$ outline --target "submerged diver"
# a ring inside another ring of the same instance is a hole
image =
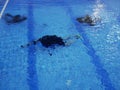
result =
[[[9,24],[21,22],[26,20],[27,18],[27,17],[19,15],[16,15],[14,16],[8,13],[6,13],[4,17],[5,21]]]
[[[42,45],[47,48],[50,47],[57,45],[62,46],[67,46],[74,42],[73,38],[74,39],[79,39],[80,37],[80,35],[76,35],[72,37],[69,37],[65,39],[62,39],[62,38],[55,35],[47,35],[43,36],[44,37],[37,39],[39,40],[31,41],[33,42],[26,44],[28,45],[21,45],[22,48],[27,47],[31,45],[35,45],[39,42],[41,42]]]
[[[84,17],[80,17],[76,19],[78,22],[82,23],[86,23],[90,25],[90,26],[94,26],[97,20],[97,18],[94,18],[94,20],[91,16],[87,15]]]

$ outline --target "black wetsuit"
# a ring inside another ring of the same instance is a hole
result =
[[[80,17],[76,19],[78,22],[82,23],[86,23],[90,25],[90,26],[94,26],[95,25],[93,20],[92,19],[89,15],[84,16],[86,17]]]
[[[39,40],[31,41],[33,42],[26,44],[28,45],[23,46],[25,45],[21,45],[22,48],[28,46],[33,45],[31,44],[35,45],[38,43],[36,42],[41,42],[42,45],[47,48],[50,47],[55,46],[53,45],[58,45],[65,46],[65,43],[63,39],[62,38],[55,35],[47,35],[43,36],[44,37],[37,39]]]
[[[7,23],[16,23],[21,22],[27,19],[27,17],[19,15],[16,15],[14,16],[8,13],[6,14],[5,14],[4,18]]]
[[[44,36],[41,38],[39,40],[43,46],[48,48],[49,47],[53,45],[60,45],[65,46],[65,44],[62,38],[60,37],[55,36],[57,35],[47,35],[45,36]]]

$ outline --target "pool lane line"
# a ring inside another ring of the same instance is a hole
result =
[[[28,48],[28,58],[27,62],[28,64],[27,71],[28,75],[27,80],[29,88],[29,90],[39,90],[38,85],[38,79],[36,67],[36,55],[34,53],[36,52],[35,47],[31,47],[33,46],[29,47]],[[28,25],[27,26],[28,30],[27,34],[28,38],[28,41],[30,41],[34,39],[33,30],[34,32],[34,20],[33,16],[34,18],[33,11],[33,6],[30,4],[28,4]]]
[[[104,84],[105,90],[115,90],[115,89],[109,77],[109,76],[108,72],[104,69],[104,67],[101,62],[100,58],[97,54],[96,56],[96,52],[89,40],[85,32],[80,25],[82,25],[76,21],[76,18],[75,18],[70,6],[68,4],[68,8],[66,5],[65,7],[63,6],[61,7],[64,7],[67,12],[70,16],[71,19],[75,26],[77,31],[79,32],[83,39],[82,42],[86,47],[87,49],[87,54],[91,57],[91,61],[94,65],[96,69],[96,73],[97,73],[99,77],[98,77],[102,84],[103,86]],[[65,5],[65,3],[62,4]]]
[[[8,4],[9,0],[6,0],[6,1],[0,13],[0,19],[1,19],[4,12]]]

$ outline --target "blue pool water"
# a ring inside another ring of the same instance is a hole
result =
[[[120,71],[119,73],[120,67],[120,7],[119,9],[120,1],[118,0],[68,0],[18,0],[10,0],[6,9],[3,15],[6,13],[10,13],[14,15],[19,14],[27,16],[27,20],[21,23],[12,24],[8,26],[2,18],[0,21],[0,90],[120,90]],[[63,47],[58,47],[54,50],[49,48],[49,50],[52,54],[52,57],[48,53],[48,49],[44,48],[39,42],[36,46],[31,46],[27,48],[20,48],[20,45],[23,45],[33,40],[35,40],[45,35],[55,35],[65,38],[75,35],[80,34],[81,38],[73,43],[69,46]],[[76,21],[76,18],[87,14],[93,15],[101,18],[101,22],[98,22],[96,26],[89,26],[85,24],[81,24]],[[6,1],[0,0],[0,11]]]

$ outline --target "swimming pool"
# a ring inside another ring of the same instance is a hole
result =
[[[27,16],[27,20],[21,23],[12,24],[8,26],[2,18],[0,21],[0,90],[119,90],[120,88],[120,55],[119,56],[120,50],[120,7],[119,9],[120,1],[118,0],[112,0],[110,1],[100,0],[51,0],[53,1],[47,0],[20,0],[22,1],[14,0],[15,1],[10,0],[6,9],[4,13],[10,13],[14,15],[19,14]],[[57,47],[55,50],[49,49],[53,55],[51,57],[48,53],[48,50],[43,47],[40,43],[38,45],[25,48],[20,48],[20,46],[38,38],[45,35],[54,35],[54,34],[65,38],[73,35],[80,34],[81,38],[69,46],[63,47]],[[87,14],[94,15],[101,17],[102,21],[95,26],[90,26],[83,24],[78,23],[76,20],[77,17],[82,16]],[[4,2],[1,4],[0,11]]]

